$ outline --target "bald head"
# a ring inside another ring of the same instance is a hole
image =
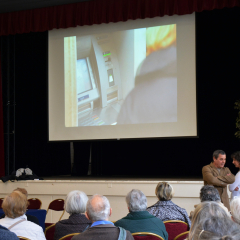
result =
[[[104,196],[96,194],[97,195],[94,195],[88,200],[86,208],[87,217],[93,222],[101,220],[108,220],[109,216],[111,215],[111,211],[110,204],[107,198]]]

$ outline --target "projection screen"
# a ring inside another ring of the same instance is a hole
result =
[[[140,20],[63,29],[49,31],[49,141],[72,140],[109,139],[141,138],[197,136],[196,107],[195,33],[195,14],[180,16],[169,16]]]

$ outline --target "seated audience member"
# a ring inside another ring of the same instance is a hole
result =
[[[234,223],[228,218],[221,218],[212,216],[208,218],[200,222],[200,223],[197,227],[193,237],[192,239],[197,240],[218,240],[216,239],[223,240],[239,240],[240,238],[240,232],[239,225],[235,223]]]
[[[172,198],[174,193],[173,187],[168,183],[166,182],[159,182],[155,190],[155,193],[159,200],[156,204],[147,208],[147,211],[154,216],[162,220],[162,221],[173,220],[180,220],[185,222],[189,225],[189,229],[191,226],[191,222],[189,218],[186,210],[178,206],[171,201]]]
[[[46,240],[42,228],[36,224],[27,220],[27,218],[25,214],[27,207],[28,203],[27,200],[26,195],[25,195],[18,191],[13,191],[12,193],[5,197],[3,202],[2,204],[2,208],[6,216],[2,219],[0,219],[0,225],[1,225],[7,228],[12,232],[14,232],[17,236],[21,236],[33,240]]]
[[[82,233],[78,235],[73,237],[72,240],[92,240],[90,239],[99,240],[117,240],[119,239],[134,240],[134,239],[130,232],[125,230],[121,228],[115,227],[113,223],[107,220],[111,216],[112,210],[110,207],[110,204],[107,198],[103,196],[99,195],[96,194],[89,199],[87,203],[86,210],[86,216],[92,223],[91,227],[90,227],[85,231]]]
[[[195,210],[193,214],[192,224],[190,230],[189,236],[189,240],[195,240],[194,236],[195,236],[199,233],[197,229],[205,230],[201,224],[205,223],[204,222],[212,217],[220,218],[224,218],[229,219],[231,220],[229,215],[225,208],[221,207],[223,206],[216,202],[211,201],[213,202],[203,202],[199,204],[198,205]]]
[[[81,233],[91,225],[91,221],[86,218],[85,214],[84,214],[86,210],[86,206],[88,199],[87,195],[83,192],[79,191],[75,190],[77,191],[72,191],[68,193],[65,200],[65,204],[64,209],[65,207],[66,212],[70,214],[69,218],[67,219],[62,220],[56,223],[55,228],[55,230],[54,239],[57,240],[66,235],[73,233]]]
[[[210,185],[206,185],[202,187],[200,191],[200,200],[201,202],[210,201],[218,202],[223,207],[223,209],[224,207],[227,212],[228,210],[223,204],[222,202],[221,204],[221,199],[217,189],[214,187]],[[190,219],[192,219],[193,213],[195,211],[191,211],[190,214]],[[193,206],[196,208],[198,205],[198,204]]]
[[[167,240],[168,238],[168,234],[166,230],[165,226],[161,220],[152,215],[147,211],[146,212],[147,206],[147,199],[145,195],[139,190],[134,189],[128,193],[126,197],[126,202],[128,207],[129,213],[127,216],[115,222],[115,226],[119,226],[131,232],[131,233],[138,232],[149,232],[154,233],[162,237]]]
[[[0,225],[0,240],[19,240],[19,239],[16,234],[10,231],[6,228]]]
[[[240,224],[240,197],[236,197],[230,202],[230,206],[232,217],[231,216],[232,220],[238,224]]]
[[[36,216],[28,215],[30,214],[25,214],[27,218],[27,220],[32,222],[38,225],[40,225],[39,222],[38,218]],[[22,188],[18,188],[12,191],[18,191],[25,195],[27,199],[28,197],[28,193],[26,189]],[[5,214],[3,214],[0,218],[0,219],[5,217]]]

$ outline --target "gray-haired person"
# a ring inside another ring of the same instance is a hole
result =
[[[224,207],[223,209],[223,205],[216,202],[210,201],[212,202],[207,201],[199,204],[198,205],[195,210],[193,216],[192,220],[192,224],[190,230],[188,239],[191,240],[197,240],[201,234],[201,232],[199,232],[199,228],[202,232],[202,230],[207,230],[205,227],[204,223],[211,218],[221,219],[227,219],[231,221],[231,219],[228,213]],[[218,239],[222,239],[220,234]]]
[[[85,214],[84,214],[86,210],[86,206],[88,199],[87,195],[83,192],[76,190],[68,193],[65,199],[65,202],[64,207],[66,212],[70,214],[69,218],[67,219],[62,220],[56,223],[55,227],[54,240],[57,240],[61,238],[66,235],[73,233],[81,233],[91,225],[91,221],[90,220],[86,218]]]
[[[134,240],[134,239],[130,232],[125,230],[121,228],[115,227],[113,223],[109,221],[109,217],[111,216],[112,210],[110,206],[110,204],[108,200],[105,196],[102,196],[98,194],[94,195],[88,200],[86,208],[86,216],[92,223],[91,227],[82,233],[72,238],[74,240],[92,240],[90,239],[99,240],[119,240],[117,239],[125,240],[123,239],[130,240]]]
[[[152,215],[146,210],[147,208],[147,199],[145,195],[140,190],[134,189],[128,193],[126,197],[126,201],[129,212],[129,214],[125,217],[115,222],[115,226],[119,226],[130,231],[131,233],[138,232],[149,232],[154,233],[162,237],[167,240],[168,238],[168,234],[166,230],[165,226],[161,220]]]
[[[218,202],[228,213],[228,209],[221,203],[221,199],[217,189],[214,187],[210,185],[204,185],[200,190],[200,201],[203,202],[209,201]],[[191,211],[190,214],[189,218],[192,219],[193,211]],[[198,204],[193,206],[196,208],[198,205]]]
[[[197,240],[239,240],[240,238],[240,232],[239,225],[237,224],[232,222],[229,218],[225,218],[221,217],[212,216],[210,217],[202,220],[197,227],[195,231],[194,235],[192,239]]]
[[[231,215],[232,220],[238,224],[240,224],[240,197],[235,197],[230,203],[231,214],[232,216]]]

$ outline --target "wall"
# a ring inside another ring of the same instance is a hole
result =
[[[106,196],[109,200],[113,211],[110,220],[115,221],[125,216],[128,212],[125,200],[126,194],[133,189],[140,189],[147,197],[149,207],[157,201],[155,194],[155,187],[159,181],[89,181],[75,181],[45,180],[43,181],[26,181],[14,182],[0,183],[0,198],[5,197],[5,195],[11,192],[18,187],[25,188],[28,192],[30,198],[36,197],[42,201],[42,209],[47,209],[49,203],[53,200],[59,198],[65,199],[66,194],[71,191],[77,189],[85,192],[89,196],[98,193]],[[169,181],[172,185],[175,191],[173,202],[181,207],[186,209],[189,214],[194,209],[194,205],[199,203],[199,195],[200,189],[203,185],[203,181]],[[50,211],[46,218],[46,222],[57,222],[62,213]],[[65,213],[62,219],[68,218],[69,214]]]

